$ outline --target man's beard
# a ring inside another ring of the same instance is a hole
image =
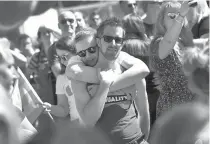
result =
[[[108,52],[108,50],[106,50],[105,52],[103,52],[100,47],[100,51],[101,53],[104,56],[104,58],[106,58],[107,60],[112,61],[116,60],[118,58],[120,52],[119,51],[118,49],[117,52],[115,52],[113,51],[113,53],[111,53],[111,51]],[[113,47],[112,49],[114,49]],[[108,48],[107,48],[108,49]]]

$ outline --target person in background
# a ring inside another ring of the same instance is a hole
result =
[[[48,50],[53,41],[53,37],[51,32],[46,29],[45,27],[41,26],[38,31],[37,35],[38,37],[38,41],[40,45],[39,48],[40,48],[40,52],[34,54],[29,62],[27,70],[28,75],[32,75],[35,82],[34,88],[41,99],[42,101],[47,102],[54,104],[56,103],[55,86],[55,82],[56,80],[50,68],[49,62],[47,58],[48,52]],[[49,125],[49,118],[47,115],[41,114],[37,120],[38,125],[37,126],[37,130],[42,133],[46,133],[47,134],[41,136],[46,136],[50,135],[49,130],[50,130]]]
[[[210,10],[206,2],[206,0],[193,0],[192,2],[192,6],[190,7],[189,11],[186,16],[187,19],[189,24],[189,28],[190,28],[193,34],[193,37],[196,43],[196,39],[200,39],[202,41],[201,39],[208,39],[209,37],[209,22]],[[193,5],[194,3],[195,5],[194,7]],[[204,40],[203,42],[205,42]]]
[[[77,26],[77,23],[76,18],[73,12],[69,11],[62,11],[59,13],[58,20],[58,27],[61,31],[61,37],[59,38],[67,36],[71,38],[74,38]],[[54,75],[56,78],[59,75],[63,68],[59,61],[58,57],[56,53],[55,46],[50,45],[48,52],[48,58],[49,64]]]
[[[35,52],[34,47],[33,49],[33,44],[31,38],[26,34],[21,34],[18,39],[18,46],[23,55],[29,60],[31,57]]]
[[[65,69],[57,76],[56,85],[56,92],[58,100],[58,104],[57,105],[53,105],[47,102],[44,103],[43,106],[45,108],[52,114],[57,117],[67,117],[69,114],[70,116],[70,121],[73,121],[78,120],[78,116],[74,98],[74,96],[71,89],[71,81],[64,75],[65,71]],[[74,42],[71,38],[67,37],[63,37],[57,41],[55,45],[57,54],[62,65],[63,64],[66,68],[69,59],[74,55],[76,55],[76,52]]]
[[[76,11],[75,13],[74,11],[75,18],[76,16],[77,25],[76,32],[80,31],[82,29],[87,27],[87,25],[85,21],[84,16],[82,12]]]
[[[145,30],[143,21],[140,16],[133,14],[129,14],[123,18],[123,23],[125,28],[126,36],[122,50],[122,51],[126,52],[131,55],[139,59],[141,59],[149,68],[149,50],[150,42],[151,42],[145,33]],[[156,118],[156,103],[159,96],[159,91],[157,88],[158,83],[155,83],[155,72],[154,72],[150,70],[150,74],[145,78],[146,80],[147,91],[149,104],[150,111],[150,115],[151,125],[153,124]]]
[[[26,73],[26,68],[30,59],[35,52],[34,47],[33,49],[33,44],[31,39],[28,35],[24,34],[21,34],[18,39],[17,42],[18,40],[18,49],[19,49],[21,54],[22,54],[26,57],[27,61],[25,66],[19,66],[24,73],[25,75]]]
[[[176,143],[183,144],[209,144],[210,141],[209,138],[209,107],[200,103],[189,103],[185,104],[182,104],[173,108],[172,109],[172,110],[165,113],[157,119],[152,130],[151,131],[151,135],[149,141],[150,144],[178,144]]]
[[[17,105],[18,102],[16,98],[15,100],[12,94],[14,85],[15,85],[15,80],[18,79],[18,74],[15,68],[14,63],[15,62],[11,52],[10,49],[10,45],[9,41],[5,38],[1,38],[0,41],[0,77],[2,86],[6,89],[5,90],[7,97],[4,97],[7,99],[11,106],[11,113],[12,113],[14,109],[15,113],[14,115],[17,115],[17,119],[18,133],[19,139],[22,143],[25,142],[34,136],[37,132],[36,130],[29,121],[25,114],[24,114],[19,106],[21,105]],[[4,95],[3,91],[1,91],[3,95],[2,94],[2,98]],[[21,99],[20,97],[19,101]]]
[[[194,99],[195,95],[190,91],[188,87],[188,83],[187,79],[182,70],[182,63],[184,51],[189,47],[193,47],[193,39],[191,31],[188,28],[187,21],[185,16],[186,16],[190,8],[191,1],[185,1],[181,4],[175,1],[169,2],[164,2],[159,13],[156,25],[156,32],[154,38],[151,43],[150,50],[150,68],[157,73],[159,84],[160,95],[157,102],[157,117],[163,113],[169,110],[173,107],[180,104],[192,101]]]
[[[141,7],[145,13],[146,15],[147,16],[143,19],[144,23],[145,30],[146,34],[149,38],[152,38],[154,36],[155,24],[157,20],[159,11],[160,11],[161,6],[162,2],[162,0],[151,0],[149,1],[142,1],[141,3]]]
[[[91,27],[95,29],[97,29],[100,24],[102,21],[100,14],[95,11],[90,15],[89,22],[90,20],[90,25],[89,23],[90,27]]]
[[[206,2],[206,0],[193,0],[192,3],[191,7],[190,7],[189,11],[186,16],[187,19],[189,24],[189,28],[191,31],[193,35],[193,39],[194,45],[201,48],[205,46],[208,42],[209,38],[209,22],[210,10]]]
[[[195,47],[186,51],[184,56],[183,65],[183,69],[187,77],[189,82],[188,83],[189,89],[198,95],[197,100],[209,106],[209,45],[207,45],[203,48],[201,48]]]
[[[135,0],[127,0],[125,1],[119,1],[120,8],[124,15],[124,16],[129,14],[133,14],[131,13],[136,14],[137,14],[137,9],[138,9],[137,5],[137,1]]]

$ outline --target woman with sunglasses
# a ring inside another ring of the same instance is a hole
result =
[[[187,47],[193,46],[193,40],[191,31],[188,29],[187,20],[185,17],[189,10],[192,1],[185,1],[181,4],[178,2],[173,1],[171,2],[167,2],[163,3],[159,13],[156,25],[156,29],[155,36],[151,43],[150,50],[150,66],[156,73],[158,77],[160,85],[159,84],[160,95],[157,102],[157,116],[159,116],[163,113],[169,110],[173,107],[177,105],[191,101],[194,99],[194,96],[187,86],[187,80],[182,70],[182,64],[184,51],[185,51]]]
[[[65,69],[69,59],[76,54],[75,47],[74,43],[72,39],[68,37],[64,37],[62,38],[54,44],[57,55],[60,62],[63,66],[63,70],[61,71],[60,75],[58,75],[56,82],[56,87],[57,101],[57,105],[52,105],[49,103],[45,102],[43,105],[44,108],[52,114],[57,117],[67,117],[69,113],[70,115],[70,120],[73,121],[78,119],[76,107],[74,100],[74,97],[71,90],[70,83],[70,79],[69,81],[65,75],[64,76]]]

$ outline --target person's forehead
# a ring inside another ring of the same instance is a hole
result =
[[[59,15],[59,20],[68,19],[75,19],[75,15],[71,12],[63,12],[63,13]]]
[[[84,50],[85,50],[90,47],[96,46],[96,42],[95,37],[91,36],[88,37],[76,43],[76,48],[77,52]]]
[[[118,26],[109,26],[109,25],[105,27],[104,30],[103,35],[114,36],[123,37],[123,35],[124,31],[122,27]]]

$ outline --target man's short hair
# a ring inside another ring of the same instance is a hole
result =
[[[124,28],[122,20],[121,20],[116,17],[113,17],[109,18],[102,22],[99,27],[98,27],[96,36],[99,38],[103,35],[105,27],[107,26],[120,27],[124,30],[124,34],[123,38],[125,35],[125,28]]]
[[[81,29],[78,33],[76,33],[75,39],[75,43],[79,43],[78,42],[83,40],[88,37],[93,36],[94,38],[96,34],[96,30],[92,28],[85,28]]]

